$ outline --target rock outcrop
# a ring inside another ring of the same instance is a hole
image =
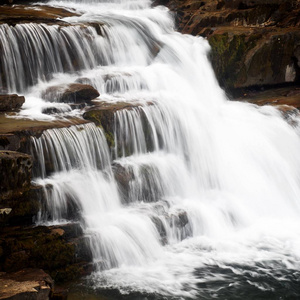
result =
[[[114,115],[117,111],[126,110],[131,110],[140,106],[140,103],[134,103],[122,102],[112,103],[102,102],[89,109],[83,114],[83,118],[90,121],[94,122],[98,126],[103,127],[104,131],[109,147],[114,147]]]
[[[31,178],[32,160],[30,156],[26,154],[21,153],[12,151],[0,151],[0,176],[1,180],[0,193],[0,200],[10,198],[26,191],[29,189],[31,182]]]
[[[31,23],[29,22],[48,24],[55,24],[66,25],[69,23],[62,22],[61,18],[73,16],[78,15],[74,12],[63,8],[56,8],[44,5],[45,6],[35,5],[17,5],[11,6],[5,5],[0,7],[1,14],[0,15],[0,24],[16,25],[22,23]],[[25,1],[7,0],[3,2],[2,0],[0,4],[14,4],[20,3]],[[32,2],[31,0],[27,2]]]
[[[5,95],[0,95],[0,112],[3,111],[12,111],[20,109],[23,104],[24,104],[25,100],[24,96],[19,96],[16,94],[9,94]]]
[[[42,269],[48,273],[57,282],[65,282],[79,277],[91,271],[91,267],[92,256],[87,244],[88,242],[84,236],[80,225],[75,223],[58,226],[54,226],[48,227],[44,226],[34,227],[7,227],[0,231],[0,271],[5,272],[15,272],[27,268],[37,268]]]
[[[300,2],[295,0],[288,1],[270,0],[257,1],[239,0],[205,0],[201,1],[189,0],[170,0],[168,1],[158,1],[159,4],[166,4],[176,15],[178,30],[185,33],[206,37],[211,45],[211,61],[217,77],[222,87],[232,94],[237,89],[261,86],[271,86],[283,84],[300,84],[300,35],[299,31],[300,19]]]
[[[50,276],[40,269],[24,269],[17,272],[8,274],[6,273],[0,273],[0,299],[19,300],[23,299],[34,300],[45,300],[49,299],[54,286],[53,281]]]
[[[30,144],[30,140],[31,136],[40,137],[43,132],[48,129],[68,127],[74,125],[84,124],[88,122],[80,118],[73,118],[54,121],[49,121],[27,120],[23,119],[7,118],[4,114],[0,114],[0,121],[1,125],[0,130],[0,150],[6,150],[17,151],[30,154],[31,153]]]
[[[0,180],[1,184],[0,191],[0,272],[16,272],[25,268],[37,268],[42,269],[52,276],[57,283],[76,279],[92,271],[92,256],[88,246],[88,241],[78,223],[74,223],[61,226],[46,227],[46,226],[33,227],[39,213],[46,205],[45,190],[40,186],[31,184],[31,174],[33,163],[30,153],[30,139],[31,135],[38,136],[45,130],[50,128],[70,126],[76,122],[65,121],[57,123],[10,119],[4,118],[0,131],[0,144],[2,148],[8,148],[24,152],[24,153],[7,150],[0,150]],[[28,299],[46,299],[44,294],[33,293]],[[28,294],[20,294],[7,299],[26,299],[21,297]],[[21,289],[22,285],[15,282],[15,286]],[[87,123],[83,119],[78,123]],[[11,287],[8,292],[12,292]]]
[[[56,102],[73,103],[78,104],[82,103],[91,104],[93,103],[91,101],[100,96],[99,92],[94,88],[90,85],[86,84],[74,83],[75,84],[63,85],[53,86],[48,88],[43,94],[43,98],[47,100],[47,101]]]

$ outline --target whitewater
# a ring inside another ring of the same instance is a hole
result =
[[[96,295],[104,290],[118,290],[119,296],[126,295],[133,299],[139,295],[155,299],[281,299],[300,296],[300,156],[299,121],[295,116],[291,123],[273,106],[258,107],[252,104],[230,101],[218,84],[209,60],[210,47],[206,39],[177,33],[174,28],[173,15],[163,6],[152,8],[150,1],[142,0],[99,1],[93,0],[69,1],[50,1],[47,5],[66,7],[75,10],[80,15],[62,19],[73,26],[24,24],[10,27],[1,24],[0,33],[10,37],[10,41],[22,41],[23,51],[9,41],[1,47],[6,49],[7,74],[9,90],[25,93],[26,101],[18,117],[45,120],[56,120],[68,116],[82,116],[82,110],[71,110],[69,104],[50,102],[42,99],[43,91],[52,85],[73,83],[77,80],[93,85],[99,92],[98,101],[135,103],[134,109],[117,111],[114,116],[114,146],[109,148],[103,130],[93,124],[72,126],[68,128],[47,130],[38,138],[32,137],[34,154],[38,163],[34,183],[43,185],[47,194],[47,209],[38,215],[38,224],[54,224],[68,222],[68,202],[70,197],[80,211],[80,220],[92,251],[95,270],[85,283]],[[117,175],[121,169],[129,178],[126,190],[122,190]],[[53,106],[61,110],[53,115],[42,114],[44,108]],[[46,161],[51,161],[55,168],[50,173],[46,171]],[[99,23],[101,34],[92,26],[83,24]],[[71,64],[74,57],[78,63],[76,68]],[[29,55],[25,63],[23,55]]]

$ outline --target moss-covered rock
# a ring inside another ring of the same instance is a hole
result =
[[[260,1],[236,0],[170,0],[164,2],[169,8],[175,12],[178,28],[180,32],[196,35],[200,35],[207,38],[212,48],[211,55],[211,62],[221,86],[231,93],[236,89],[254,86],[261,86],[289,84],[300,84],[300,37],[298,28],[300,24],[300,2],[295,0],[291,1],[269,0]]]
[[[126,109],[126,110],[130,110],[136,107],[140,106],[140,104],[129,103],[125,102],[110,103],[102,102],[88,110],[83,114],[83,118],[90,121],[94,122],[98,126],[103,128],[109,147],[112,148],[115,146],[114,135],[114,114],[118,111]]]

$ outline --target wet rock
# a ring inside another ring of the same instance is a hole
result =
[[[299,83],[300,78],[299,59],[299,45],[300,37],[298,28],[300,24],[300,1],[291,1],[269,0],[263,1],[233,0],[205,0],[201,1],[191,0],[171,0],[163,2],[176,13],[176,18],[179,32],[202,36],[207,38],[212,48],[211,53],[211,62],[221,86],[232,95],[236,89],[257,86],[279,85],[286,83]]]
[[[130,183],[134,178],[134,174],[129,170],[120,164],[115,162],[114,162],[112,166],[113,171],[115,179],[118,185],[121,197],[125,203],[129,202],[130,187]]]
[[[54,285],[52,278],[41,269],[24,269],[14,273],[0,273],[0,299],[21,300],[21,299],[36,300],[45,300],[50,299],[50,294],[53,289]]]
[[[67,300],[68,298],[68,289],[63,287],[55,287],[55,288],[51,297],[51,300]]]
[[[155,202],[162,198],[163,193],[163,189],[161,184],[160,175],[157,169],[150,165],[141,165],[134,168],[130,166],[123,166],[115,161],[113,164],[113,169],[114,175],[120,191],[120,193],[124,202],[127,203],[134,201]]]
[[[249,102],[260,106],[267,105],[271,105],[275,107],[280,107],[281,111],[282,110],[288,111],[297,109],[300,110],[300,88],[296,87],[281,87],[277,88],[258,90],[243,90],[244,94],[236,99],[236,100]]]
[[[144,105],[140,103],[136,102],[137,103],[120,102],[112,103],[102,102],[95,105],[95,106],[89,109],[83,114],[83,118],[90,121],[94,122],[98,126],[102,127],[104,131],[109,147],[112,148],[115,146],[114,136],[115,124],[114,119],[114,115],[117,111],[138,109]],[[129,149],[126,149],[126,155],[129,155],[133,152]],[[144,114],[140,109],[144,123],[146,123]],[[118,145],[124,148],[127,148],[126,145]],[[152,103],[148,101],[147,105],[152,105]],[[145,131],[147,128],[147,123],[145,126]]]
[[[12,197],[0,200],[0,226],[4,226],[31,225],[36,221],[36,217],[39,212],[41,208],[41,203],[45,202],[45,195],[43,190],[41,186],[31,186],[30,189],[24,192],[19,195],[15,195]],[[1,210],[3,210],[3,214],[1,216]],[[9,214],[7,212],[9,208]]]
[[[55,107],[45,107],[47,108],[42,109],[42,113],[45,114],[51,115],[53,114],[57,114],[68,111],[65,109],[63,109]],[[71,111],[71,109],[67,110],[70,111]]]
[[[49,101],[55,102],[74,103],[83,103],[92,104],[91,100],[92,101],[100,95],[98,91],[90,85],[77,83],[73,83],[75,84],[63,85],[53,86],[48,88],[43,94],[43,98]]]
[[[125,103],[127,102],[108,103],[103,102],[96,105],[87,111],[83,114],[83,118],[90,121],[94,122],[98,126],[103,127],[105,134],[109,147],[114,147],[114,113],[120,110],[127,109],[132,109],[135,107],[139,106],[139,104]]]
[[[24,96],[19,96],[16,94],[7,94],[5,95],[0,95],[0,111],[12,111],[20,109],[23,104],[25,101],[25,100]]]
[[[0,114],[0,150],[7,150],[18,151],[26,153],[31,154],[31,136],[40,137],[44,131],[48,129],[68,127],[74,125],[89,123],[81,118],[72,118],[54,121],[47,121],[29,120],[21,119],[7,118],[4,114]]]
[[[168,244],[167,243],[167,234],[166,229],[162,221],[159,217],[155,216],[152,216],[151,219],[155,226],[160,236],[160,240],[162,245]]]
[[[29,190],[30,186],[31,178],[32,160],[29,155],[13,151],[2,150],[0,153],[0,175],[1,181],[0,190],[0,201],[4,199],[8,199],[19,195],[28,190]]]
[[[14,272],[24,268],[41,268],[51,275],[56,282],[62,282],[75,279],[81,276],[90,268],[85,267],[91,262],[91,254],[84,237],[82,235],[82,231],[79,225],[76,223],[63,226],[54,226],[48,227],[44,226],[23,228],[25,227],[7,227],[0,231],[0,249],[3,249],[0,255],[0,271],[9,272]]]
[[[63,237],[67,240],[69,241],[69,240],[77,238],[82,236],[83,234],[83,230],[80,224],[78,223],[67,223],[69,224],[50,226],[49,229],[51,230],[51,234],[56,234],[56,233]]]
[[[6,150],[17,151],[20,147],[20,139],[17,135],[11,134],[7,133],[9,134],[0,134],[0,150]]]
[[[78,238],[74,238],[71,242],[74,246],[75,248],[76,258],[78,261],[82,261],[91,262],[93,259],[91,250],[89,246],[90,242],[88,237],[87,237],[82,236]]]
[[[298,62],[295,58],[296,49],[300,39],[300,35],[297,31],[288,29],[284,30],[274,31],[267,30],[263,33],[261,29],[245,29],[238,32],[234,29],[228,28],[225,32],[224,29],[218,29],[209,37],[209,41],[212,48],[211,55],[211,59],[218,78],[221,85],[228,90],[256,86],[277,85],[285,83],[293,83],[299,81],[298,70]]]
[[[69,10],[62,8],[57,8],[44,5],[45,6],[35,5],[16,5],[10,6],[6,5],[0,6],[0,12],[1,10],[0,19],[0,24],[5,23],[13,26],[17,24],[34,22],[35,23],[54,24],[67,25],[69,24],[60,20],[65,17],[75,16],[79,14]],[[3,0],[6,2],[0,4],[24,4],[26,1],[11,0]],[[33,1],[27,1],[28,2],[28,3]]]
[[[64,203],[61,207],[59,212],[60,218],[70,221],[78,221],[82,220],[81,212],[82,210],[80,203],[77,200],[76,196],[69,194],[65,194],[63,199]],[[56,218],[56,216],[53,216],[51,208],[49,211],[49,204],[46,199],[53,199],[53,187],[51,184],[47,184],[47,185],[43,187],[42,192],[41,202],[39,214],[43,220],[48,220],[50,221]],[[53,162],[49,160],[46,160],[46,173],[49,174],[51,169],[53,172]]]
[[[188,216],[186,211],[180,210],[177,211],[172,213],[169,216],[170,225],[171,227],[176,229],[176,234],[178,239],[182,240],[190,236],[192,236],[192,228],[189,222]]]

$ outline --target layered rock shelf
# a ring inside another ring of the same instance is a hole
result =
[[[12,6],[1,6],[0,20],[0,24],[17,25],[15,24],[35,22],[33,23],[56,24],[64,25],[68,24],[61,20],[61,18],[78,15],[76,13],[66,9],[62,8],[56,8],[48,6],[32,5],[16,5]],[[11,1],[7,0],[7,4],[15,4],[19,1]]]
[[[0,287],[1,285],[0,294],[0,299],[15,299],[13,300],[22,299],[29,299],[36,300],[45,299],[49,299],[50,296],[53,290],[54,285],[53,281],[50,276],[40,269],[23,269],[23,270],[13,273],[8,274],[4,273],[0,273]]]
[[[178,30],[183,33],[202,36],[208,39],[211,46],[211,61],[220,84],[225,90],[235,97],[241,89],[250,89],[255,90],[262,86],[293,85],[299,85],[300,79],[300,39],[299,28],[300,20],[299,16],[300,8],[299,1],[278,1],[274,0],[256,1],[242,0],[238,1],[230,0],[199,1],[189,0],[183,1],[172,0],[159,2],[167,5],[176,15]]]

